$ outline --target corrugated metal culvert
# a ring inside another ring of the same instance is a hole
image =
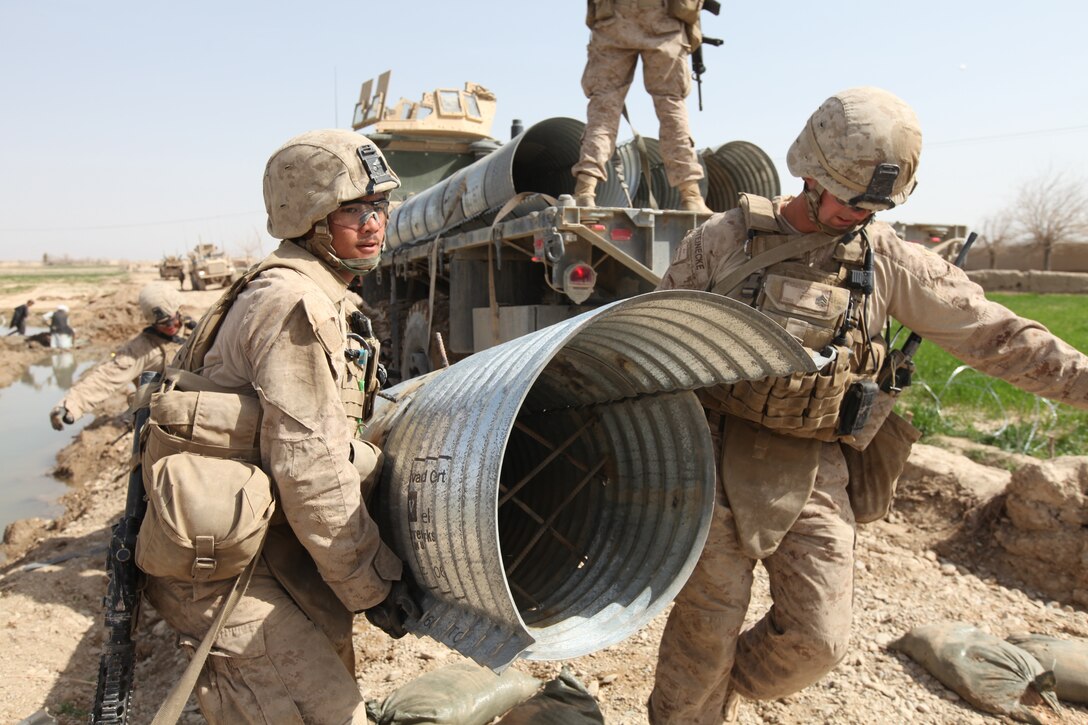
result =
[[[423,618],[409,629],[432,637],[487,666],[502,667],[518,657],[565,660],[617,643],[645,624],[671,601],[694,567],[706,536],[714,502],[714,456],[703,411],[691,390],[708,385],[782,374],[811,367],[811,361],[789,335],[760,313],[720,296],[690,291],[667,291],[622,300],[476,354],[447,369],[391,388],[375,416],[372,439],[381,439],[386,458],[380,502],[375,505],[385,535],[427,591]]]

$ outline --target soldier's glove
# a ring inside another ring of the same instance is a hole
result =
[[[422,615],[421,596],[409,573],[405,570],[402,580],[393,582],[389,593],[383,601],[365,611],[366,618],[373,625],[381,629],[394,639],[399,639],[408,632],[404,625],[411,620],[418,620]]]
[[[50,413],[50,421],[53,429],[59,431],[63,430],[65,424],[71,425],[76,421],[64,406],[55,406]]]

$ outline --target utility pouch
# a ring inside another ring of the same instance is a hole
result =
[[[839,286],[771,273],[767,275],[757,306],[765,314],[777,323],[806,347],[815,350],[820,350],[832,343],[849,307],[850,291]]]
[[[908,459],[912,446],[921,436],[921,432],[907,421],[893,412],[887,418],[877,431],[872,440],[864,449],[859,450],[845,443],[841,445],[849,473],[848,493],[852,509],[857,523],[867,523],[881,519],[888,513],[898,481]]]
[[[861,432],[866,426],[880,390],[879,386],[874,381],[868,380],[859,380],[850,385],[843,397],[839,413],[836,434],[840,436],[853,436]]]
[[[259,551],[275,507],[270,479],[258,466],[238,461],[212,458],[183,452],[164,457],[145,469],[144,482],[149,507],[136,546],[136,565],[152,576],[198,581],[218,581],[238,577]]]
[[[258,551],[275,509],[272,482],[260,466],[259,434],[262,415],[259,400],[252,393],[229,392],[194,374],[168,369],[163,386],[150,396],[150,417],[144,428],[141,450],[144,486],[149,508],[137,542],[136,559],[139,568],[154,576],[201,581],[216,581],[239,576]]]
[[[721,477],[730,508],[733,512],[739,544],[749,557],[761,559],[775,552],[784,536],[797,520],[814,487],[822,442],[816,439],[785,436],[733,416],[727,416],[720,465]]]

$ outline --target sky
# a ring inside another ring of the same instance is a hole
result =
[[[492,135],[506,141],[514,117],[527,126],[558,115],[584,120],[585,102],[580,85],[589,34],[581,1],[423,0],[401,3],[252,0],[169,3],[150,1],[0,0],[0,260],[38,260],[42,255],[144,260],[185,252],[198,242],[217,243],[232,253],[269,252],[276,244],[266,233],[260,179],[266,159],[285,139],[314,128],[349,127],[361,83],[391,69],[390,97],[417,100],[424,91],[476,82],[495,92],[499,105]],[[688,100],[693,136],[700,149],[742,139],[757,144],[774,160],[786,193],[801,188],[785,167],[786,151],[813,110],[838,90],[863,84],[884,87],[913,105],[922,125],[924,141],[918,189],[905,206],[880,215],[886,221],[966,225],[973,230],[1015,203],[1019,188],[1056,173],[1075,183],[1088,178],[1088,3],[1054,0],[1023,4],[975,0],[772,4],[723,0],[721,16],[703,14],[704,34],[725,40],[721,47],[706,47],[702,112],[693,93]],[[657,121],[638,74],[626,101],[635,126],[644,136],[657,137]],[[619,141],[633,135],[623,124]]]

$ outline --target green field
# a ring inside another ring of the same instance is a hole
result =
[[[123,267],[106,265],[85,266],[75,265],[51,265],[46,266],[0,267],[0,294],[14,294],[31,290],[40,285],[53,282],[65,284],[95,284],[124,280],[129,274]]]
[[[1088,455],[1088,412],[1041,399],[1009,384],[974,371],[934,345],[923,343],[916,357],[917,368],[913,386],[904,393],[896,407],[900,414],[910,414],[914,424],[927,436],[942,434],[965,437],[1002,448],[1045,458],[1054,455]],[[1055,334],[1083,352],[1088,352],[1088,317],[1085,313],[1088,299],[1078,295],[992,294],[986,295],[1022,316],[1039,321]]]

